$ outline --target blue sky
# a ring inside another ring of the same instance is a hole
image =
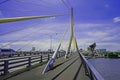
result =
[[[120,50],[120,32],[119,34],[120,28],[120,11],[119,9],[120,5],[120,1],[118,0],[64,0],[66,4],[66,5],[61,1],[63,0],[6,0],[0,0],[0,18],[14,17],[29,16],[48,15],[60,14],[64,14],[64,16],[49,18],[43,19],[39,19],[23,21],[7,23],[1,23],[0,26],[0,34],[1,34],[15,30],[25,28],[25,29],[0,36],[0,46],[4,45],[10,42],[12,42],[18,40],[18,41],[6,47],[17,49],[16,50],[31,41],[35,41],[34,42],[24,48],[23,50],[30,50],[32,46],[33,46],[37,47],[37,51],[39,49],[44,50],[49,48],[50,46],[50,36],[52,35],[53,44],[53,48],[55,49],[62,34],[65,31],[66,27],[70,27],[70,10],[69,6],[73,6],[74,10],[75,26],[75,30],[79,48],[84,48],[85,50],[87,46],[94,42],[98,43],[97,44],[97,48],[105,48],[108,50],[114,51],[116,50]],[[63,44],[62,48],[66,48],[68,43],[69,35],[70,37],[70,32],[68,32]],[[37,32],[35,33],[22,39],[21,38],[33,32]]]

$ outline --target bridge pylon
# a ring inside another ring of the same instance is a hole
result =
[[[74,11],[72,7],[71,8],[71,35],[70,36],[68,48],[66,52],[65,58],[67,58],[69,56],[72,43],[73,43],[75,51],[78,51],[78,48],[76,39],[74,29]]]

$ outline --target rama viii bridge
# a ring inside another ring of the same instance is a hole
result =
[[[65,30],[65,31],[60,39],[55,51],[51,54],[48,54],[51,52],[26,52],[27,54],[20,56],[21,54],[19,51],[20,49],[25,47],[26,45],[26,44],[19,49],[13,58],[9,58],[1,59],[0,62],[0,80],[104,80],[104,79],[99,73],[87,60],[83,55],[79,49],[77,39],[75,35],[74,24],[74,9],[71,5],[70,7],[71,24],[70,22],[70,24],[71,26]],[[42,16],[28,16],[22,17],[4,18],[0,18],[0,24],[10,23],[12,22],[30,20],[42,18],[49,18],[51,17],[66,16],[63,14],[56,15]],[[69,43],[66,51],[60,51],[61,46],[66,34],[68,30],[69,29],[71,30],[70,33]],[[27,36],[31,35],[32,34],[27,34],[29,35],[24,36],[20,39],[18,39],[13,42],[0,46],[1,49],[7,46],[19,41],[23,39]],[[72,46],[74,46],[74,51],[70,51]],[[27,45],[31,43],[30,41]],[[19,69],[18,67],[23,67]],[[64,0],[62,0],[64,4]],[[35,33],[34,31],[33,33]],[[3,35],[5,35],[4,33]],[[28,56],[25,56],[26,55]]]

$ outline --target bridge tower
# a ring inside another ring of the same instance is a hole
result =
[[[74,11],[72,7],[71,8],[71,35],[70,36],[68,48],[66,53],[65,58],[67,58],[70,52],[71,46],[73,42],[74,46],[75,51],[78,51],[77,41],[76,40],[74,30]]]

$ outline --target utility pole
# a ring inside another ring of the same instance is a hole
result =
[[[52,35],[50,35],[50,52],[52,52]]]
[[[52,34],[48,36],[50,36],[50,52],[54,51],[53,50],[53,35]],[[55,37],[57,34],[56,32]]]

